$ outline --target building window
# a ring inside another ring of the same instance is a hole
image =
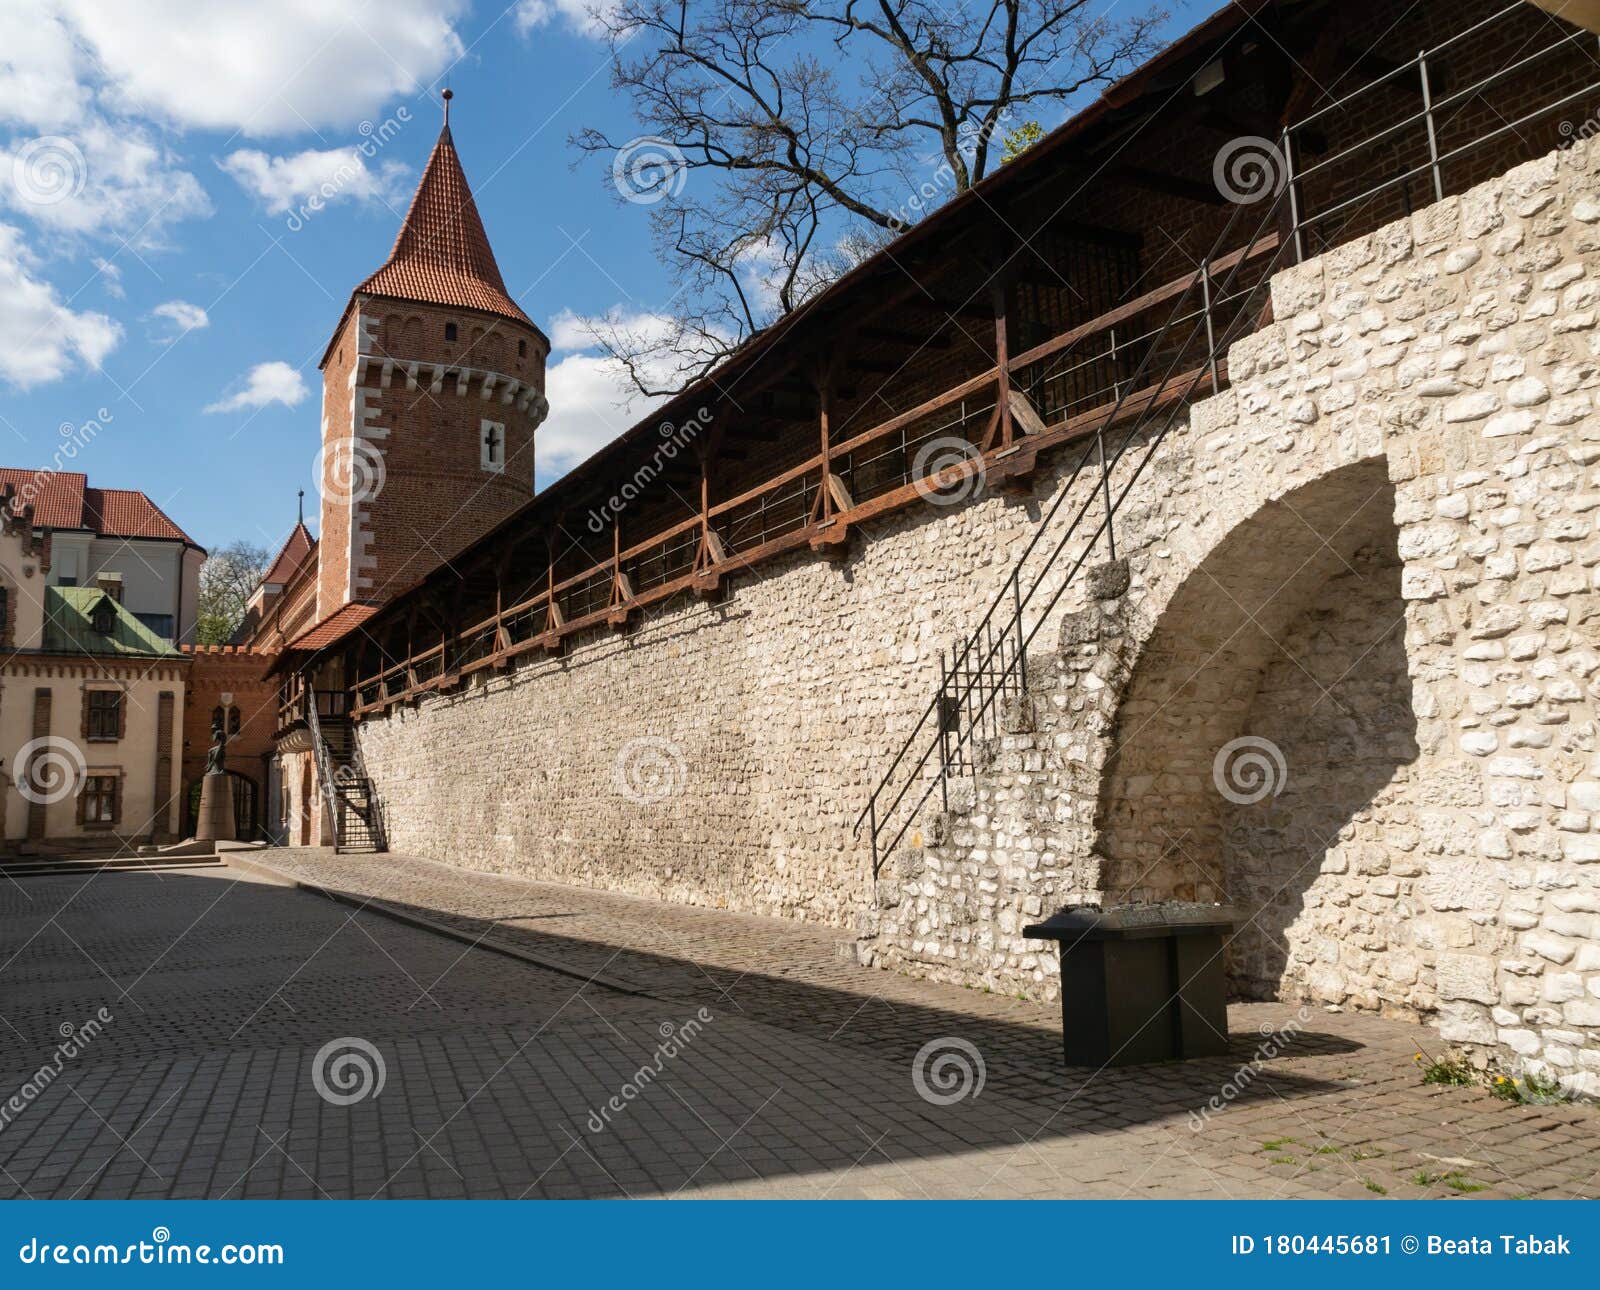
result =
[[[458,335],[458,328],[456,323],[450,322],[445,324],[444,332],[445,340],[449,342],[457,341]]]
[[[62,587],[76,587],[78,584],[78,578],[74,575],[58,577],[56,585]]]
[[[122,708],[123,694],[118,690],[90,690],[87,695],[88,702],[86,736],[90,740],[114,741],[122,736]]]
[[[170,614],[144,613],[136,613],[136,617],[141,624],[163,639],[170,640],[174,638],[174,617]]]
[[[483,469],[495,473],[503,473],[505,466],[505,428],[503,424],[485,420],[481,422],[480,463]]]
[[[109,596],[102,595],[93,606],[90,616],[91,629],[97,634],[108,637],[114,630],[116,622],[116,606]]]
[[[519,357],[526,357],[527,351],[527,343],[525,339],[519,339],[518,344],[518,353]]]
[[[227,714],[227,731],[230,737],[238,735],[241,727],[241,715],[237,706],[229,706]]]
[[[120,777],[116,775],[91,774],[86,777],[80,796],[81,822],[86,825],[114,825],[118,818]]]
[[[4,633],[8,625],[9,611],[9,593],[7,589],[0,587],[0,636]]]

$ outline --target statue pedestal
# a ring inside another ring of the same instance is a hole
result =
[[[195,838],[199,841],[235,841],[236,835],[232,779],[226,772],[205,774],[202,781]]]

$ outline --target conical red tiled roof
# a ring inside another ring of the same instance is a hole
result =
[[[532,322],[508,294],[480,218],[447,124],[439,136],[387,262],[356,288],[356,294],[372,294],[441,305],[465,307],[501,316],[532,327]]]

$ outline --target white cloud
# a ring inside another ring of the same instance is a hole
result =
[[[206,413],[223,413],[237,411],[247,408],[260,408],[275,402],[290,406],[296,405],[308,395],[308,387],[298,371],[283,361],[269,361],[254,365],[244,379],[243,386],[227,397],[205,407]]]
[[[37,130],[57,129],[82,119],[92,94],[79,78],[84,60],[70,30],[49,0],[9,0],[0,7],[0,106],[0,122],[12,122]]]
[[[107,295],[120,300],[126,296],[122,283],[122,272],[119,266],[106,258],[94,257],[92,263],[100,278],[101,285]]]
[[[665,356],[672,352],[676,326],[668,316],[645,312],[628,312],[619,306],[594,319],[565,310],[550,319],[546,330],[551,340],[553,353],[566,355],[546,370],[546,393],[552,411],[537,435],[541,483],[547,483],[567,472],[659,406],[665,400],[641,395],[619,365],[606,357],[593,338],[596,327],[608,335],[629,340],[631,349],[640,345],[661,346],[662,356],[646,365],[645,378],[655,388],[669,388],[679,384],[672,361]]]
[[[150,317],[170,323],[174,331],[156,338],[167,341],[175,341],[190,331],[208,327],[210,322],[209,316],[204,308],[182,300],[174,300],[157,305],[151,312]]]
[[[121,237],[138,251],[163,246],[167,228],[180,220],[210,215],[212,204],[197,180],[183,169],[165,144],[137,124],[90,117],[64,134],[14,138],[0,145],[0,203],[30,218],[50,233]]]
[[[58,379],[79,364],[96,369],[115,346],[122,335],[120,325],[102,313],[75,312],[60,300],[53,286],[37,278],[18,229],[0,223],[0,379],[21,389]]]
[[[166,228],[180,219],[210,214],[209,201],[193,176],[185,172],[162,139],[142,122],[114,117],[97,101],[99,72],[57,0],[6,0],[0,7],[0,126],[10,127],[0,134],[0,206],[27,216],[50,233],[112,235],[126,238],[138,249],[159,246]]]
[[[596,39],[605,39],[607,28],[602,16],[615,13],[617,6],[614,0],[599,3],[595,0],[519,0],[515,14],[516,29],[522,34],[557,23],[572,33]]]
[[[94,56],[107,84],[105,98],[117,109],[154,115],[180,126],[239,131],[255,137],[328,125],[348,126],[353,119],[371,115],[396,96],[414,94],[465,52],[453,24],[467,7],[467,0],[386,0],[381,4],[330,4],[325,0],[205,0],[143,0],[139,4],[86,0],[54,0]]]
[[[543,484],[566,473],[627,429],[660,400],[637,395],[609,360],[593,354],[572,354],[546,369],[546,392],[552,411],[537,435],[537,459]]]
[[[370,169],[361,153],[352,147],[323,150],[308,150],[285,156],[271,156],[259,150],[247,149],[233,152],[218,162],[219,167],[266,204],[269,214],[282,214],[312,199],[324,204],[343,199],[392,203],[404,199],[403,179],[408,169],[399,161],[387,161]]]

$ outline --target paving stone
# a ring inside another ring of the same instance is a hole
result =
[[[1320,1015],[1230,1104],[1196,1132],[1190,1118],[1253,1053],[1262,1031],[1291,1017],[1289,1005],[1249,1004],[1231,1008],[1229,1056],[1174,1066],[1072,1072],[1061,1066],[1056,1008],[860,967],[833,954],[831,934],[786,922],[486,876],[394,856],[369,858],[278,852],[273,861],[351,893],[364,910],[234,871],[38,879],[0,893],[4,1048],[0,1089],[19,1089],[57,1055],[62,1021],[80,1025],[104,1005],[112,1017],[0,1134],[0,1196],[1046,1196],[1354,1194],[1353,1168],[1401,1195],[1428,1151],[1485,1161],[1475,1180],[1509,1194],[1593,1195],[1593,1110],[1569,1106],[1512,1107],[1478,1090],[1421,1086],[1413,1064],[1418,1028],[1359,1014]],[[976,1046],[987,1074],[980,1094],[943,1107],[918,1096],[911,1069],[922,1044],[954,1035]],[[343,1107],[325,1100],[311,1076],[322,1045],[351,1037],[371,1045],[385,1066],[382,1090]],[[462,930],[565,965],[560,973],[390,920],[379,902],[401,903]],[[1382,1153],[1310,1172],[1320,1142]],[[645,991],[625,994],[582,979],[601,965]],[[631,1082],[638,1089],[595,1131],[591,1118]],[[1261,1144],[1284,1138],[1294,1165],[1273,1165]],[[665,1024],[680,1040],[666,1056]]]

